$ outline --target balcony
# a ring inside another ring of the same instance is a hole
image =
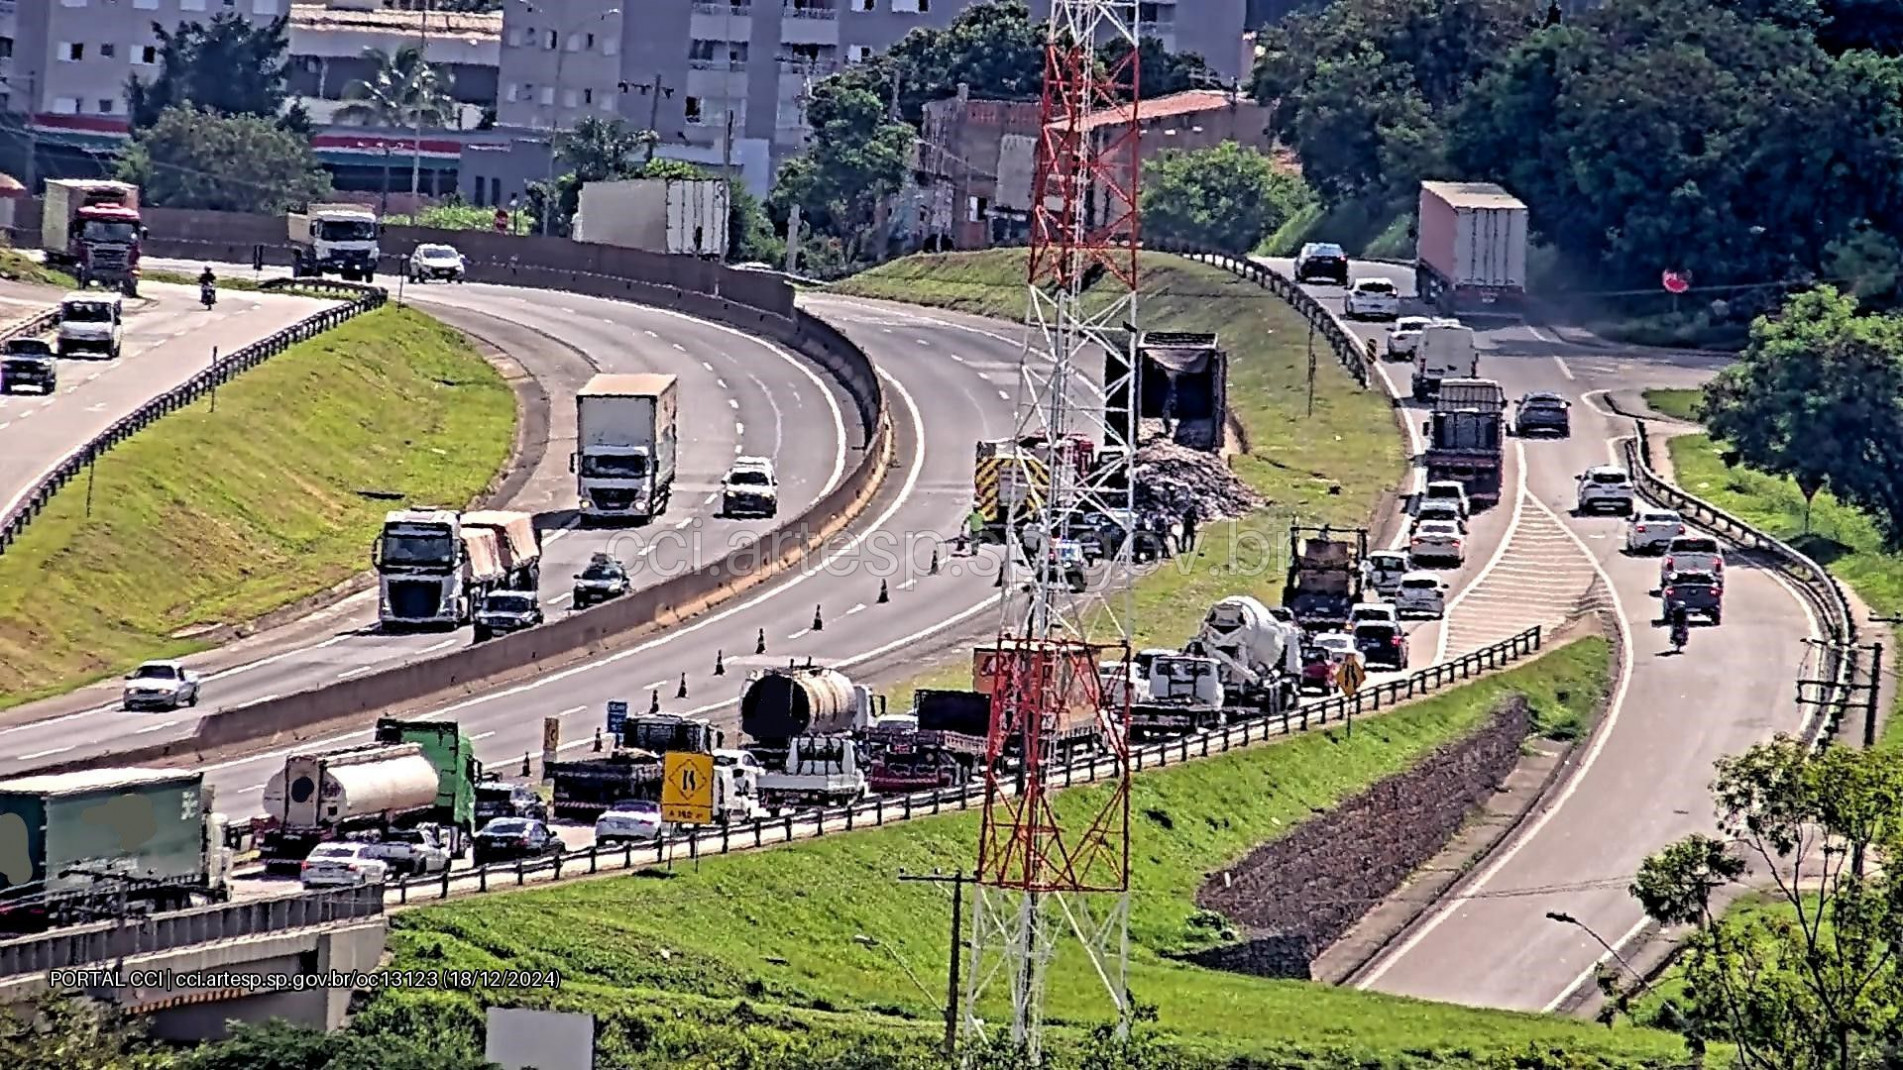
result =
[[[797,6],[792,3],[783,3],[784,18],[791,19],[827,20],[837,21],[838,11],[837,7],[809,5]]]
[[[751,17],[752,8],[750,3],[733,4],[698,0],[693,5],[694,14],[720,16]]]

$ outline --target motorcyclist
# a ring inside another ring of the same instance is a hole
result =
[[[208,308],[212,303],[215,293],[216,277],[211,267],[206,265],[198,278],[198,282],[201,290],[201,300]]]
[[[1670,629],[1670,640],[1675,650],[1682,650],[1688,642],[1689,634],[1689,615],[1687,609],[1681,606],[1673,608],[1671,612]]]

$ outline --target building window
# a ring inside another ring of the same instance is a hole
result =
[[[700,125],[704,120],[703,103],[701,97],[689,96],[685,98],[684,109],[685,121],[690,124]]]
[[[540,103],[544,105],[553,105],[555,101],[555,88],[551,86],[549,87],[542,87],[540,91]]]
[[[595,33],[586,33],[583,48],[586,50],[591,50],[595,47],[596,41]]]
[[[893,0],[892,9],[894,13],[917,13],[930,12],[930,0]]]
[[[62,61],[79,61],[84,59],[84,43],[62,42],[58,51]]]
[[[158,6],[158,0],[134,0],[134,6],[137,9],[150,10],[156,10]]]
[[[153,45],[146,45],[139,48],[134,58],[134,62],[143,65],[156,65],[158,61],[158,47]]]
[[[545,50],[556,50],[559,46],[559,33],[555,30],[548,30],[546,33],[546,39]]]
[[[592,88],[584,88],[581,92],[581,99],[584,104],[592,105],[595,101],[595,96]]]
[[[602,54],[605,56],[614,56],[619,54],[619,36],[610,36],[602,42]]]
[[[112,114],[115,110],[115,101],[109,98],[102,98],[97,101],[97,109],[100,114]]]
[[[504,90],[504,101],[512,103],[516,101],[518,96],[518,87],[516,83],[508,83]]]
[[[519,29],[513,43],[521,47],[532,47],[539,38],[537,29],[528,25]]]
[[[79,98],[62,96],[53,98],[53,109],[54,114],[70,115],[77,114],[79,110]]]
[[[82,7],[86,6],[87,0],[62,0],[63,6],[68,7]]]
[[[279,0],[253,0],[252,7],[253,14],[264,15],[275,15],[279,13]]]
[[[180,0],[180,7],[182,11],[206,11],[206,0]]]
[[[853,0],[852,5],[852,10],[863,12],[871,12],[876,10],[876,0]]]
[[[572,89],[563,91],[563,106],[567,108],[574,108],[578,105],[579,99],[577,91]]]
[[[870,46],[862,45],[848,45],[847,50],[847,57],[849,62],[856,63],[863,62],[870,58],[873,50]]]
[[[99,53],[102,58],[114,58],[116,55],[116,45],[113,43],[102,43],[99,48]]]

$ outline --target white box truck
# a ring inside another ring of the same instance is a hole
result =
[[[676,472],[678,448],[678,389],[676,376],[657,374],[610,374],[594,376],[577,395],[577,450],[571,457],[571,470],[576,473],[581,518],[585,521],[620,520],[645,523],[666,510]]]
[[[1512,303],[1525,293],[1528,213],[1525,205],[1492,182],[1422,182],[1417,229],[1417,289],[1421,297],[1450,314],[1462,308]]]
[[[722,179],[636,179],[584,183],[580,193],[573,237],[578,241],[639,249],[659,254],[719,257],[727,250],[730,186]]]

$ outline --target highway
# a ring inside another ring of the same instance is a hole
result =
[[[1522,492],[1493,511],[1507,515],[1505,536],[1479,540],[1495,554],[1477,571],[1463,570],[1439,648],[1454,655],[1578,605],[1604,606],[1617,620],[1625,656],[1609,707],[1569,783],[1446,902],[1424,918],[1356,979],[1357,987],[1448,1002],[1521,1010],[1552,1010],[1578,985],[1587,982],[1605,951],[1581,929],[1547,920],[1547,911],[1566,912],[1618,947],[1636,935],[1644,916],[1625,889],[1646,854],[1689,833],[1715,830],[1707,787],[1714,761],[1780,731],[1799,731],[1805,719],[1795,700],[1804,639],[1818,632],[1808,606],[1775,575],[1736,559],[1728,563],[1723,626],[1695,628],[1685,654],[1673,656],[1656,619],[1658,561],[1624,556],[1622,520],[1571,516],[1575,476],[1590,465],[1620,462],[1613,443],[1631,432],[1631,423],[1603,408],[1604,393],[1653,386],[1691,386],[1710,376],[1722,362],[1696,354],[1634,352],[1573,346],[1522,322],[1473,318],[1482,346],[1481,375],[1500,381],[1510,399],[1536,389],[1557,392],[1573,400],[1573,431],[1569,440],[1512,440],[1509,477]],[[1355,264],[1353,277],[1385,276],[1412,293],[1412,270],[1381,264]],[[1315,286],[1309,292],[1339,310],[1340,288]],[[1361,338],[1384,338],[1385,325],[1353,325]],[[1407,364],[1383,365],[1403,380]]]

